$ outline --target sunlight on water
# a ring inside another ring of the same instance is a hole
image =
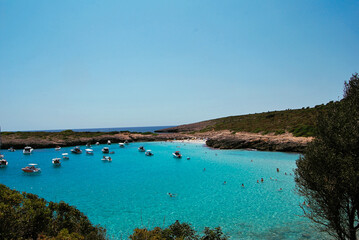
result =
[[[13,152],[4,152],[9,164],[8,168],[0,169],[0,182],[16,190],[31,192],[51,201],[65,201],[75,206],[86,214],[92,222],[106,227],[110,236],[116,239],[126,239],[136,227],[168,226],[176,220],[188,222],[198,231],[202,231],[205,226],[214,227],[220,226],[233,239],[319,239],[324,237],[312,228],[308,220],[299,216],[302,212],[299,205],[302,201],[294,192],[293,171],[298,154],[236,150],[214,150],[199,144],[155,142],[151,143],[131,143],[124,148],[119,148],[118,144],[112,144],[109,151],[115,151],[112,162],[103,162],[101,149],[106,145],[93,146],[94,156],[69,154],[70,160],[62,160],[62,166],[58,168],[52,167],[51,159],[65,152],[70,153],[70,148],[62,148],[60,152],[53,149],[35,149],[31,156],[24,156],[20,150]],[[38,163],[43,171],[37,175],[24,174],[20,169],[29,163]],[[136,149],[141,145],[152,150],[155,156],[149,157]],[[171,154],[175,151],[181,151],[183,159],[175,159]],[[176,194],[176,197],[169,197],[168,192]],[[280,172],[275,171],[278,166]],[[264,182],[259,181],[262,177]]]

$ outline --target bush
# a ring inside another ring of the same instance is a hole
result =
[[[145,229],[135,229],[133,234],[129,238],[132,240],[227,240],[228,238],[222,231],[220,227],[213,229],[206,227],[201,237],[193,228],[192,228],[190,224],[184,223],[180,223],[177,219],[177,221],[168,227],[169,228],[161,229],[160,227],[156,227],[152,230]]]
[[[0,239],[87,239],[99,240],[106,239],[106,230],[98,226],[93,226],[86,216],[77,209],[63,202],[57,203],[53,202],[49,202],[33,194],[12,190],[1,183],[0,186]],[[60,237],[69,235],[70,238]]]

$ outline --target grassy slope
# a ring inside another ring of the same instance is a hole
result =
[[[315,124],[317,116],[320,111],[325,111],[327,105],[333,103],[331,102],[326,105],[318,105],[312,108],[306,108],[290,110],[276,111],[269,112],[227,117],[210,120],[198,123],[179,126],[171,129],[166,129],[166,131],[171,131],[176,130],[179,132],[205,132],[214,130],[216,131],[225,130],[229,130],[233,132],[249,132],[266,134],[269,133],[282,134],[286,132],[289,132],[298,137],[300,136],[307,137],[314,136],[315,132]]]

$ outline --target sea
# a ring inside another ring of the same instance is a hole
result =
[[[144,142],[140,143],[130,143],[121,149],[118,144],[92,146],[95,155],[86,155],[84,146],[80,146],[84,154],[70,154],[71,147],[65,147],[58,151],[54,149],[35,149],[31,155],[25,155],[19,150],[12,152],[2,151],[9,163],[7,167],[0,170],[0,182],[15,190],[33,193],[50,201],[64,201],[76,207],[87,215],[93,224],[99,224],[106,228],[110,239],[128,239],[135,228],[167,227],[177,220],[191,224],[199,233],[206,227],[220,227],[232,239],[328,239],[328,237],[317,231],[312,223],[304,217],[301,207],[303,199],[296,194],[293,174],[299,154],[276,152],[237,150],[220,150],[208,148],[202,143],[172,142]],[[20,169],[30,163],[38,163],[42,173],[36,174],[23,173]],[[62,160],[62,167],[54,167],[51,162],[52,158],[61,157],[63,153],[69,153],[70,160]],[[111,154],[112,162],[102,161],[102,147],[108,147],[116,153]],[[147,156],[138,150],[139,145],[152,150],[154,156]],[[179,151],[184,155],[181,159],[174,158],[172,152]]]
[[[31,130],[26,132],[35,132],[39,131],[44,132],[60,132],[66,130],[71,130],[75,132],[105,132],[120,131],[141,132],[154,132],[157,130],[173,127],[175,126],[146,126],[144,127],[123,127],[103,128],[94,128],[74,129],[64,129],[44,130]]]

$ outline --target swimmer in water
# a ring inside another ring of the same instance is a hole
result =
[[[264,179],[262,177],[261,180],[262,184],[264,181]]]
[[[242,184],[243,189],[244,188],[244,184]]]
[[[277,168],[277,172],[279,172],[279,168]]]
[[[206,171],[206,168],[204,168],[203,171]]]
[[[224,185],[228,182],[224,181],[223,184]]]
[[[259,183],[259,180],[257,180],[257,183]]]

